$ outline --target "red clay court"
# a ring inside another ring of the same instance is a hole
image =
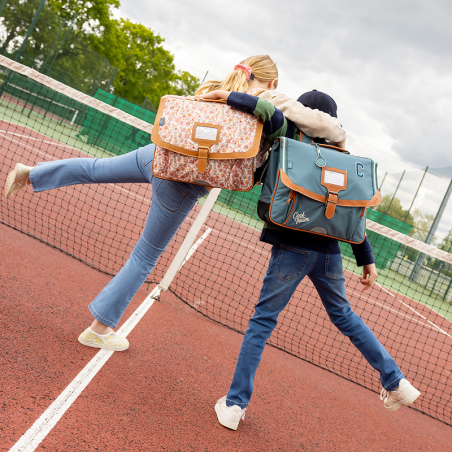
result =
[[[235,433],[218,424],[213,408],[215,401],[227,392],[243,335],[206,318],[203,314],[243,331],[257,297],[270,249],[258,242],[258,231],[213,212],[202,231],[202,238],[173,284],[178,297],[168,292],[161,295],[128,336],[131,343],[129,351],[113,354],[48,434],[36,446],[36,450],[75,451],[107,450],[122,451],[288,451],[293,450],[344,451],[450,451],[452,427],[411,408],[387,414],[376,393],[276,348],[267,347],[256,380],[256,388],[246,419]],[[10,450],[98,352],[78,344],[77,337],[92,321],[87,306],[112,277],[45,243],[50,244],[108,273],[115,273],[127,257],[144,224],[152,192],[148,186],[75,186],[33,195],[29,187],[9,200],[1,197],[1,220],[43,241],[0,223],[2,308],[2,380],[3,406],[0,418],[0,450]],[[415,406],[425,400],[441,406],[435,395],[439,385],[445,394],[452,394],[449,379],[452,366],[449,360],[452,344],[450,322],[426,306],[381,286],[363,294],[353,273],[347,272],[347,291],[354,309],[386,344],[402,369],[423,377],[415,382],[423,394]],[[272,344],[336,372],[345,366],[345,377],[378,390],[378,378],[327,320],[309,282],[299,287],[294,298],[304,300],[305,304],[294,302],[275,332]],[[14,123],[0,123],[2,169],[0,179],[1,186],[18,155],[23,163],[35,164],[39,161],[83,155],[57,141]],[[195,216],[188,219],[152,275],[159,282]],[[143,286],[124,315],[125,322],[155,286]],[[303,351],[295,344],[305,336]],[[431,345],[441,342],[440,352]],[[234,278],[239,273],[242,284]]]

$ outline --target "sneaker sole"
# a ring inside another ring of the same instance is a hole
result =
[[[234,423],[230,421],[223,418],[220,410],[220,406],[221,405],[217,404],[215,405],[215,409],[219,423],[225,427],[232,430],[237,430],[239,423]]]
[[[10,196],[15,193],[13,192],[15,183],[15,173],[16,173],[15,169],[11,171],[7,177],[5,185],[5,197],[10,197]]]
[[[390,412],[393,412],[405,406],[408,406],[415,402],[417,399],[421,394],[420,392],[416,390],[416,393],[415,393],[408,397],[398,402],[392,406],[390,407],[386,407],[385,405],[386,410]]]
[[[107,346],[96,344],[92,342],[88,341],[86,341],[82,338],[80,337],[79,336],[78,341],[82,344],[89,347],[96,348],[104,349],[112,351],[124,351],[128,349],[129,345],[126,346],[121,348],[112,346]]]

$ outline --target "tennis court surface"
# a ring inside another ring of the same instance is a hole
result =
[[[402,409],[394,413],[386,412],[376,393],[273,347],[267,347],[256,380],[256,389],[245,419],[235,433],[218,424],[213,407],[217,399],[227,392],[243,335],[202,316],[167,291],[154,304],[128,337],[131,343],[130,349],[112,356],[35,450],[56,451],[302,451],[449,451],[452,438],[452,427],[412,409]],[[86,306],[111,278],[56,249],[7,226],[0,224],[2,306],[1,327],[2,406],[0,420],[0,451],[9,451],[99,351],[78,344],[77,337],[92,320]],[[144,286],[138,293],[123,317],[128,318],[149,293]]]
[[[378,396],[380,379],[345,338],[332,327],[310,282],[301,284],[270,340],[256,379],[256,388],[246,419],[235,433],[218,425],[213,406],[227,391],[248,319],[252,314],[268,261],[270,248],[258,241],[259,227],[249,213],[254,206],[232,207],[223,197],[214,207],[171,286],[171,292],[162,293],[159,300],[150,299],[202,207],[195,208],[124,315],[122,326],[132,344],[128,351],[114,354],[81,346],[76,338],[92,321],[87,305],[123,265],[142,230],[152,196],[149,186],[108,184],[99,186],[74,186],[33,195],[30,187],[8,200],[0,198],[0,226],[2,306],[2,413],[0,419],[0,450],[167,450],[171,451],[274,450],[449,450],[452,432],[451,383],[452,314],[448,273],[437,271],[433,282],[424,276],[431,270],[422,266],[420,278],[413,278],[408,262],[401,256],[418,246],[399,234],[398,240],[374,224],[372,232],[378,236],[374,250],[381,265],[379,283],[372,291],[363,292],[358,281],[358,271],[349,258],[344,258],[347,294],[354,310],[361,316],[394,357],[407,376],[423,393],[413,407],[388,414]],[[14,71],[23,69],[15,62],[11,68],[1,67],[0,136],[1,186],[16,160],[28,164],[70,157],[108,157],[115,155],[121,138],[131,148],[138,127],[148,132],[149,126],[97,102],[87,105],[62,93],[49,95],[40,82]],[[448,269],[450,255],[438,253],[429,257],[438,259],[440,269]]]

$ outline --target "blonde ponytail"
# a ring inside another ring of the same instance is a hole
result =
[[[205,94],[215,90],[223,90],[228,91],[245,92],[249,90],[247,76],[243,70],[234,70],[222,81],[207,81],[197,90],[196,95]],[[241,65],[251,66],[253,75],[256,79],[262,82],[271,81],[278,78],[278,71],[276,65],[268,55],[260,55],[250,57],[240,62]],[[275,87],[276,89],[277,84],[276,82]]]

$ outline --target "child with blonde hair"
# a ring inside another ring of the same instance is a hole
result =
[[[149,214],[141,236],[124,266],[90,304],[89,309],[94,318],[93,323],[79,337],[79,342],[87,346],[117,351],[126,350],[129,346],[127,339],[118,336],[114,330],[133,297],[152,271],[159,257],[166,248],[181,225],[197,201],[209,192],[204,186],[159,179],[152,175],[152,164],[155,146],[151,144],[124,155],[105,159],[77,158],[38,163],[34,168],[18,163],[8,176],[5,187],[5,196],[9,197],[31,183],[34,193],[78,184],[137,183],[148,183],[152,185],[153,195]],[[197,91],[197,95],[205,95],[218,89],[241,93],[254,89],[274,90],[278,82],[278,72],[275,63],[267,55],[249,57],[236,66],[223,81],[207,81]],[[295,107],[287,96],[277,95],[278,100],[284,103],[292,113],[301,129],[335,142],[341,141],[345,138],[345,134],[338,121],[325,114],[311,110],[299,104]]]

